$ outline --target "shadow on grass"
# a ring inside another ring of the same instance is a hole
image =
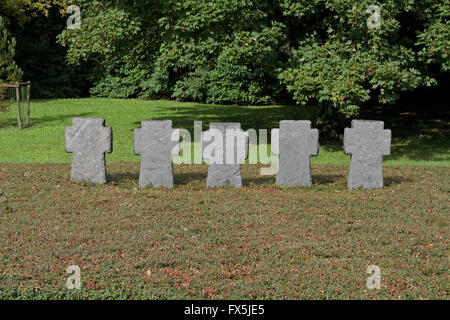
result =
[[[392,130],[392,140],[391,155],[383,159],[398,160],[403,159],[417,161],[449,160],[450,157],[448,153],[450,149],[450,123],[449,119],[445,117],[438,119],[421,115],[409,114],[386,117],[382,119],[385,123],[385,128]],[[338,142],[321,146],[321,148],[330,152],[343,152],[343,141]]]
[[[346,182],[346,177],[343,175],[313,175],[315,174],[312,175],[313,185],[326,185],[333,184],[341,180],[345,180]]]
[[[183,128],[188,130],[193,134],[194,121],[203,121],[203,130],[207,130],[210,122],[240,122],[243,130],[254,129],[268,129],[270,134],[270,129],[279,127],[280,120],[299,120],[308,119],[314,121],[317,116],[317,107],[313,106],[302,107],[298,106],[276,106],[252,107],[195,104],[191,105],[178,105],[172,108],[162,108],[157,111],[157,116],[153,116],[153,120],[172,119],[174,128]],[[411,113],[403,113],[399,115],[372,115],[368,118],[383,120],[387,129],[391,129],[393,137],[391,155],[387,159],[396,160],[430,161],[437,160],[442,161],[448,158],[447,154],[450,149],[450,123],[448,117],[444,116],[439,118]],[[342,140],[334,143],[328,143],[322,147],[328,151],[335,152],[343,152]],[[135,122],[136,127],[140,127],[140,122]]]
[[[404,158],[419,161],[431,161],[436,158],[441,157],[446,157],[446,153],[450,150],[450,121],[446,116],[439,119],[425,116],[423,115],[405,114],[386,119],[386,127],[392,130],[393,141],[390,159],[394,160]]]
[[[400,176],[385,176],[384,179],[384,186],[386,186],[386,187],[406,182],[410,183],[415,181],[410,177]]]
[[[139,179],[139,172],[126,172],[128,173],[108,174],[107,175],[107,181],[110,183],[118,184],[126,182],[130,182],[132,181],[133,183],[138,181]]]
[[[27,119],[22,119],[22,125],[24,130],[28,129],[48,123],[53,122],[64,122],[69,119],[72,119],[78,117],[88,117],[93,115],[95,113],[89,112],[73,114],[62,114],[55,116],[45,116],[37,118],[30,117],[30,123],[27,127],[25,124]],[[17,118],[11,118],[9,117],[0,121],[0,129],[5,128],[17,127],[18,123],[17,122]]]
[[[207,172],[191,172],[187,173],[174,173],[174,185],[186,185],[193,182],[202,183],[206,185],[207,177]],[[138,183],[139,179],[139,173],[130,173],[108,174],[107,179],[109,183],[118,184],[122,184],[127,182]],[[337,182],[342,181],[346,183],[347,179],[347,176],[341,175],[312,175],[313,185],[322,185],[322,186],[334,184]],[[254,178],[242,178],[243,186],[247,187],[267,185],[276,185],[276,176],[262,176]],[[409,177],[401,176],[385,176],[384,181],[384,186],[386,187],[407,182],[410,183],[415,181]]]
[[[315,117],[317,112],[317,108],[313,106],[304,107],[296,106],[275,106],[249,107],[245,106],[192,104],[188,106],[182,105],[178,105],[172,108],[162,108],[157,110],[158,115],[148,119],[141,120],[173,120],[173,128],[181,128],[189,130],[193,135],[194,121],[203,121],[203,130],[206,130],[211,122],[240,122],[242,130],[253,129],[270,129],[279,127],[279,121],[284,120],[300,120],[311,119]],[[139,120],[133,123],[137,128],[142,124]]]
[[[276,185],[276,183],[276,176],[263,176],[255,178],[243,178],[243,185],[246,186],[272,185]],[[313,185],[325,185],[334,184],[340,180],[344,180],[347,178],[342,175],[312,175]]]
[[[186,185],[193,182],[200,182],[204,181],[206,183],[207,176],[207,172],[191,172],[187,173],[174,173],[174,185]],[[107,175],[107,179],[109,183],[119,184],[123,184],[129,182],[135,183],[137,184],[139,180],[139,172],[126,172],[128,173],[110,174]]]
[[[204,182],[206,185],[207,176],[207,172],[190,172],[188,173],[175,173],[174,176],[174,183],[178,185],[186,185],[192,182]]]
[[[270,185],[275,184],[275,176],[259,176],[261,177],[251,178],[243,178],[242,180],[243,186],[253,186]]]

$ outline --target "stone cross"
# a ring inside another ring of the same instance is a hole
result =
[[[240,123],[210,123],[210,129],[202,133],[202,155],[204,160],[209,160],[209,164],[207,182],[207,187],[213,187],[226,186],[227,182],[237,188],[242,187],[242,182],[240,162],[244,160],[248,157],[248,145],[249,141],[247,132],[242,131]]]
[[[142,155],[139,180],[139,187],[144,188],[147,186],[172,188],[174,184],[173,171],[173,156],[179,155],[179,129],[172,129],[172,120],[154,120],[152,121],[142,121],[142,128],[134,130],[134,151],[135,155]]]
[[[106,170],[105,153],[112,153],[112,127],[104,127],[105,120],[98,118],[74,118],[72,127],[65,127],[65,151],[69,153],[73,153],[73,158],[71,172],[71,181],[88,182],[98,184],[106,184]]]
[[[391,130],[384,130],[384,122],[380,121],[352,120],[352,128],[346,128],[344,134],[344,153],[351,155],[351,159],[350,170],[348,178],[348,188],[352,189],[360,187],[367,188],[383,188],[383,180],[382,157],[390,155],[391,141]]]
[[[310,160],[310,156],[318,156],[319,146],[319,131],[316,129],[311,129],[311,121],[294,121],[286,120],[280,122],[280,129],[272,129],[272,153],[279,156],[279,163],[278,172],[276,178],[276,183],[280,185],[291,186],[312,186],[312,182]]]

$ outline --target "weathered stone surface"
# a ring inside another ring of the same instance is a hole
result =
[[[143,188],[147,186],[172,188],[174,183],[173,172],[173,157],[179,154],[179,129],[172,129],[172,120],[155,120],[153,121],[142,121],[142,128],[134,131],[135,136],[134,143],[134,153],[141,156],[141,161],[139,183],[139,187]]]
[[[391,130],[384,130],[384,122],[380,121],[360,120],[352,120],[352,128],[346,128],[344,135],[344,153],[351,155],[351,161],[348,179],[348,189],[361,187],[366,188],[383,188],[382,156],[386,156],[390,155],[391,141]]]
[[[279,156],[279,161],[278,172],[276,178],[276,183],[280,185],[291,186],[312,186],[310,159],[311,156],[317,156],[319,149],[319,131],[316,129],[311,129],[311,121],[295,121],[287,120],[280,122],[280,129],[272,129],[272,153]]]
[[[69,153],[73,153],[73,157],[71,173],[71,181],[88,182],[98,184],[102,184],[106,183],[106,170],[105,153],[112,153],[112,127],[104,127],[105,120],[98,118],[74,118],[72,127],[65,127],[65,150]]]
[[[235,187],[242,187],[242,183],[240,162],[244,160],[248,157],[248,134],[241,130],[241,123],[210,123],[210,129],[202,133],[202,151],[203,159],[209,160],[208,176],[207,181],[207,187],[213,187],[226,186],[227,182]]]

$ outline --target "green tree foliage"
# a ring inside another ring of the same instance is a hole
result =
[[[171,98],[218,103],[260,104],[293,101],[300,105],[320,102],[327,114],[353,116],[358,114],[361,105],[367,103],[395,103],[402,93],[423,86],[435,85],[437,76],[449,70],[449,31],[448,26],[449,8],[447,0],[309,0],[184,0],[134,0],[92,1],[81,0],[77,3],[82,9],[82,30],[65,30],[59,37],[60,43],[68,47],[67,60],[74,64],[84,61],[94,62],[91,74],[95,87],[90,91],[95,95],[117,97]],[[371,4],[380,7],[380,26],[374,29],[368,28],[367,21],[374,14],[366,11]]]
[[[14,60],[15,50],[15,39],[11,37],[6,27],[2,16],[0,16],[0,83],[11,81],[16,81],[20,79],[22,72],[16,64]],[[7,89],[0,87],[0,112],[6,112],[9,108],[9,103],[2,100]]]
[[[119,98],[135,97],[141,90],[143,82],[150,78],[161,38],[158,23],[158,1],[101,1],[81,0],[76,3],[81,9],[81,30],[75,30],[65,29],[58,38],[58,42],[68,48],[67,59],[69,63],[76,65],[86,61],[92,62],[91,79],[95,85],[91,90],[92,95]],[[66,1],[66,4],[71,4],[71,1]]]
[[[450,65],[449,53],[450,49],[450,29],[448,24],[450,16],[450,4],[446,1],[436,1],[436,4],[432,1],[428,1],[423,7],[423,11],[425,16],[424,28],[423,32],[419,33],[417,43],[420,47],[419,56],[420,60],[428,64],[434,63],[440,66],[442,71],[450,71]]]
[[[140,96],[146,98],[177,98],[183,100],[205,101],[213,103],[241,103],[258,104],[272,102],[281,89],[278,77],[278,68],[282,66],[279,49],[284,38],[281,24],[268,17],[267,10],[268,2],[235,0],[229,1],[167,1],[79,1],[82,12],[82,30],[65,30],[59,38],[60,43],[69,47],[68,59],[72,64],[85,60],[92,60],[96,62],[93,94],[101,96],[120,97]]]
[[[37,12],[41,12],[47,15],[49,8],[53,5],[62,5],[61,1],[55,0],[2,0],[0,3],[0,13],[6,20],[7,24],[14,20],[20,24],[22,24],[29,20],[31,16],[35,15]]]
[[[0,83],[6,81],[16,81],[21,79],[22,72],[15,62],[14,58],[15,54],[16,39],[12,38],[6,27],[4,19],[0,15]]]
[[[440,63],[444,71],[448,66],[449,35],[448,30],[448,1],[375,1],[370,0],[360,1],[325,1],[317,0],[309,3],[315,10],[304,11],[303,1],[285,1],[283,5],[285,14],[300,21],[305,17],[319,21],[310,32],[305,32],[300,39],[298,47],[290,59],[287,68],[279,75],[298,104],[305,104],[316,100],[332,106],[346,115],[357,115],[360,105],[375,95],[380,103],[392,103],[397,101],[401,92],[414,89],[422,85],[432,85],[437,82],[427,66],[433,63]],[[367,27],[367,21],[371,14],[366,12],[367,8],[373,4],[379,5],[381,16],[380,27],[372,30]]]
[[[285,38],[282,24],[270,18],[270,10],[266,1],[221,0],[193,1],[165,1],[163,17],[159,22],[164,31],[163,39],[152,80],[154,81],[149,87],[149,95],[158,94],[158,88],[165,88],[164,94],[184,100],[197,100],[215,103],[263,104],[272,102],[280,89],[276,70],[281,67],[280,48]]]

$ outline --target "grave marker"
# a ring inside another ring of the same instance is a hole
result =
[[[318,140],[319,138],[319,131],[316,129],[311,129],[311,121],[296,121],[286,120],[280,122],[280,129],[272,129],[272,153],[279,156],[278,172],[276,178],[276,183],[280,185],[291,186],[312,186],[312,182],[310,160],[310,156],[318,156],[319,146]]]
[[[367,188],[383,188],[383,180],[382,157],[390,155],[391,141],[391,130],[384,130],[384,122],[380,121],[360,120],[352,120],[352,128],[346,128],[344,134],[344,153],[351,155],[351,161],[348,179],[348,188],[352,189],[360,187]]]
[[[202,133],[202,153],[203,159],[210,161],[208,170],[207,187],[213,187],[226,186],[227,182],[235,187],[242,187],[242,182],[240,162],[246,159],[248,155],[248,134],[241,130],[241,123],[210,123],[210,129]]]
[[[135,155],[141,155],[141,161],[139,181],[139,187],[144,188],[147,186],[172,188],[174,183],[173,172],[173,157],[179,154],[179,129],[172,129],[172,120],[154,120],[152,121],[142,121],[142,128],[134,131],[135,136],[134,141],[134,151]]]
[[[98,184],[106,184],[106,170],[105,153],[112,153],[112,127],[104,127],[105,120],[100,118],[74,118],[72,127],[65,127],[65,151],[73,154],[71,173],[71,181],[88,182]]]

